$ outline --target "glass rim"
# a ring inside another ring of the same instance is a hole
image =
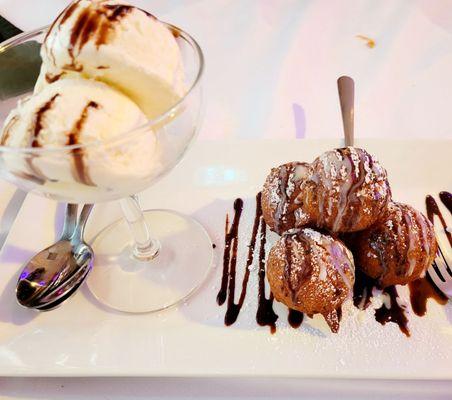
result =
[[[83,149],[98,146],[109,146],[118,144],[150,129],[154,126],[171,117],[176,111],[199,85],[204,72],[205,64],[205,59],[201,48],[197,41],[188,33],[182,29],[165,21],[159,21],[179,37],[183,39],[194,49],[199,61],[199,67],[195,77],[189,88],[181,98],[170,108],[153,119],[148,119],[145,123],[125,132],[119,134],[110,139],[104,140],[98,140],[83,144],[77,144],[60,147],[50,147],[44,148],[0,146],[0,153],[44,154],[49,153],[69,152],[78,149]],[[19,34],[3,42],[0,42],[0,54],[6,50],[20,44],[25,40],[32,38],[47,31],[50,25]]]

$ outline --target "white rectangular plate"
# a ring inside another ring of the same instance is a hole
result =
[[[279,316],[276,334],[270,335],[268,327],[258,327],[255,321],[257,299],[256,270],[252,270],[246,303],[236,324],[226,328],[223,323],[225,307],[218,307],[215,300],[221,277],[225,213],[231,211],[233,200],[238,197],[245,199],[245,210],[240,227],[239,270],[238,282],[241,282],[255,206],[254,199],[271,167],[292,160],[310,161],[323,151],[340,145],[339,141],[298,140],[294,141],[246,141],[200,142],[194,145],[183,162],[169,175],[141,196],[145,208],[170,208],[193,215],[207,228],[217,246],[215,267],[208,281],[188,303],[158,314],[130,315],[113,312],[95,302],[86,287],[60,309],[41,314],[19,307],[15,301],[14,289],[21,266],[29,257],[55,240],[55,228],[60,225],[63,208],[50,201],[34,196],[28,197],[11,232],[0,258],[0,375],[19,376],[285,376],[323,378],[452,379],[452,307],[450,302],[444,307],[432,301],[428,304],[428,314],[422,318],[409,314],[411,337],[407,338],[393,322],[382,326],[374,320],[373,310],[359,311],[347,304],[339,334],[331,334],[321,318],[307,319],[298,330],[287,325],[287,309],[276,303],[275,310]],[[452,189],[452,176],[450,167],[451,141],[397,141],[367,140],[357,143],[377,155],[389,173],[394,198],[424,210],[425,195]],[[120,217],[120,210],[116,203],[98,205],[90,221],[87,234],[91,237],[108,223]],[[187,260],[187,274],[191,266],[197,260]],[[402,298],[406,299],[407,291],[401,290]],[[275,238],[271,235],[267,250]]]

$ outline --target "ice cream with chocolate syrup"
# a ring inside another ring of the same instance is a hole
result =
[[[134,6],[110,0],[79,0],[71,3],[57,18],[47,32],[41,51],[43,63],[33,94],[20,102],[7,118],[0,136],[1,146],[45,149],[45,155],[37,149],[32,156],[21,157],[16,154],[4,154],[2,160],[10,173],[41,184],[60,186],[53,193],[92,192],[84,197],[89,202],[96,201],[96,190],[113,191],[128,195],[144,188],[146,184],[137,184],[158,175],[166,157],[171,158],[174,148],[182,145],[174,139],[165,139],[156,132],[165,130],[165,124],[172,120],[172,115],[159,120],[158,125],[149,123],[176,105],[185,92],[182,56],[176,39],[177,29],[163,23],[152,15]]]
[[[148,118],[155,118],[173,106],[185,93],[182,57],[176,40],[177,32],[150,14],[136,7],[120,2],[109,0],[80,0],[72,3],[61,13],[49,29],[41,50],[43,62],[41,73],[35,91],[41,90],[45,85],[72,75],[77,74],[83,77],[102,81],[126,94],[141,108]]]
[[[72,181],[89,186],[105,186],[127,184],[127,180],[145,177],[154,166],[157,156],[157,147],[156,138],[151,129],[146,127],[147,118],[137,105],[124,95],[101,82],[82,79],[65,79],[46,86],[41,91],[19,103],[6,120],[1,141],[2,146],[39,148],[50,150],[41,158],[38,153],[33,159],[18,159],[12,156],[3,156],[9,168],[25,171],[39,179],[50,182],[68,182]],[[140,127],[148,132],[144,134],[135,134],[135,140],[121,141],[127,132],[131,132]],[[53,157],[51,149],[57,149],[68,145],[66,153],[56,152]]]

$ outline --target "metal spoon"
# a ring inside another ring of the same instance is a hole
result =
[[[44,294],[51,287],[52,283],[58,283],[62,278],[61,274],[67,271],[68,263],[71,247],[70,241],[76,227],[77,213],[78,206],[75,204],[68,204],[66,210],[63,231],[59,240],[54,244],[35,255],[25,266],[19,278],[16,289],[16,295],[20,304],[27,306],[33,299]]]
[[[344,133],[345,142],[345,146],[354,146],[354,89],[355,86],[354,81],[351,77],[345,76],[341,76],[337,82],[341,109]]]
[[[78,224],[71,240],[72,248],[72,256],[71,261],[74,265],[74,272],[52,290],[46,293],[44,296],[37,299],[33,307],[41,311],[47,311],[55,309],[72,296],[84,282],[92,268],[94,256],[92,248],[83,241],[84,230],[87,220],[94,206],[90,204],[83,207]]]
[[[80,270],[87,269],[88,273],[92,266],[93,254],[92,249],[82,240],[85,225],[93,206],[85,205],[82,211],[79,222],[76,226],[77,210],[77,205],[68,203],[62,236],[58,242],[39,253],[28,262],[19,279],[16,290],[17,299],[21,305],[31,308],[52,302],[64,296],[64,293],[70,290],[69,285],[74,285],[78,282],[77,276],[86,277]]]

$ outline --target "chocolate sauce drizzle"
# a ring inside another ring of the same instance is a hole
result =
[[[443,306],[448,302],[448,298],[439,290],[433,282],[428,271],[426,276],[415,281],[409,284],[410,290],[410,299],[413,311],[416,315],[421,316],[425,315],[427,307],[427,302],[430,297]],[[447,230],[447,226],[444,218],[437,203],[433,197],[429,195],[426,198],[426,206],[428,218],[433,225],[435,215],[439,218],[446,235],[451,246],[452,246],[452,240],[450,232]],[[439,198],[448,210],[448,211],[452,213],[452,194],[446,191],[439,192]],[[450,267],[443,252],[439,246],[438,248],[438,254],[442,257],[449,272],[452,277],[452,272],[450,272]],[[436,263],[435,261],[432,267],[437,271],[438,271]]]
[[[278,317],[273,310],[273,296],[270,292],[269,298],[266,298],[265,291],[265,264],[266,254],[265,250],[266,238],[266,226],[262,217],[261,192],[256,195],[256,210],[251,238],[248,247],[248,253],[240,296],[237,303],[234,302],[235,294],[238,239],[239,224],[243,209],[243,199],[236,199],[234,203],[234,215],[231,227],[229,229],[229,215],[226,216],[225,233],[225,246],[223,258],[223,270],[221,286],[217,296],[217,304],[222,305],[227,299],[227,308],[225,316],[225,325],[229,326],[235,323],[243,306],[247,291],[247,287],[250,275],[250,269],[253,263],[257,239],[260,230],[259,266],[258,273],[259,280],[258,307],[256,318],[257,323],[262,326],[269,326],[272,333],[276,330],[276,321]]]
[[[399,297],[395,285],[382,289],[382,294],[389,296],[390,300],[389,309],[384,303],[380,308],[375,310],[375,317],[376,321],[384,325],[388,322],[396,323],[404,334],[409,337],[408,320],[406,314],[406,308],[398,303],[397,298]],[[371,278],[364,274],[358,266],[355,272],[355,279],[353,299],[355,307],[365,311],[371,303],[374,289],[380,289],[377,280]]]
[[[59,94],[55,94],[52,98],[47,101],[44,105],[39,108],[35,115],[33,134],[31,143],[31,147],[41,147],[38,140],[39,135],[43,127],[43,118],[46,113],[53,107],[54,103],[59,96]]]
[[[445,233],[450,245],[452,246],[452,235],[448,229],[444,218],[436,201],[432,196],[428,195],[426,198],[426,202],[427,214],[429,219],[432,224],[434,224],[434,219],[435,215],[439,218]],[[451,212],[450,208],[451,204],[450,205],[452,195],[448,192],[440,192],[440,199],[448,209]],[[444,253],[438,244],[438,254],[444,262],[447,271],[452,278],[452,270]],[[445,281],[445,279],[439,271],[436,261],[434,261],[433,266],[438,275],[442,277],[441,281]]]
[[[448,301],[448,299],[435,285],[431,279],[428,272],[424,278],[420,278],[414,281],[409,283],[410,295],[410,300],[413,311],[416,315],[421,316],[425,316],[427,309],[427,302],[429,298],[431,298],[441,305],[445,305]]]
[[[228,305],[225,317],[225,324],[228,326],[234,324],[243,305],[246,294],[247,285],[249,278],[250,272],[248,268],[252,263],[257,232],[258,227],[254,226],[253,229],[253,234],[249,249],[247,264],[242,285],[242,289],[238,303],[234,303],[235,291],[235,282],[237,254],[239,220],[243,209],[243,201],[238,198],[234,204],[235,215],[234,220],[235,223],[237,217],[237,225],[232,227],[231,231],[225,235],[233,233],[234,234],[233,238],[229,238],[233,240],[233,255],[229,263],[229,254],[226,254],[226,251],[230,252],[230,245],[225,245],[225,254],[224,259],[229,265],[224,264],[224,267],[230,270],[222,272],[224,277],[226,272],[225,283],[227,278],[227,281],[229,286],[228,297]],[[224,303],[223,294],[218,293],[217,301],[220,305]],[[259,210],[256,210],[256,214],[258,214]],[[225,242],[228,243],[228,237]]]
[[[452,234],[448,231],[446,222],[441,212],[437,203],[433,197],[429,195],[426,198],[426,204],[427,214],[428,218],[433,225],[434,221],[435,214],[439,218],[449,242],[452,247]],[[440,192],[440,198],[441,200],[452,214],[451,207],[451,199],[452,195],[448,192]]]
[[[52,75],[54,74],[46,73],[45,76],[46,82],[50,84],[55,82],[59,80],[64,74],[64,72],[58,74]]]
[[[84,162],[83,148],[77,147],[72,149],[74,172],[74,176],[78,182],[83,183],[90,186],[95,186],[90,177]],[[79,144],[79,136],[81,131],[88,116],[89,109],[99,109],[99,104],[91,100],[83,109],[80,118],[76,122],[73,128],[68,136],[67,145],[75,145]]]
[[[75,1],[63,10],[60,14],[54,21],[49,28],[45,36],[45,41],[47,40],[52,30],[53,30],[58,22],[59,26],[63,25],[67,19],[71,16],[78,6],[78,4],[80,0],[76,1]]]
[[[450,213],[452,213],[452,195],[451,193],[446,191],[443,191],[439,193],[439,197]]]
[[[393,322],[397,324],[402,332],[408,337],[411,335],[408,329],[408,321],[407,317],[405,313],[406,309],[404,306],[399,305],[397,299],[399,297],[395,286],[391,286],[383,289],[383,294],[389,295],[390,301],[389,309],[384,303],[380,308],[375,311],[375,320],[384,325],[388,322]]]
[[[243,199],[236,199],[234,203],[234,216],[231,228],[229,230],[229,214],[226,215],[225,232],[225,245],[223,259],[223,270],[221,286],[217,296],[217,302],[220,306],[225,303],[228,293],[228,285],[230,294],[232,290],[228,282],[232,282],[232,289],[235,289],[235,271],[238,242],[238,229],[239,223],[243,209]],[[232,260],[231,257],[231,246],[232,244],[236,251],[232,250]]]
[[[353,289],[353,300],[355,307],[365,311],[371,303],[371,300],[373,296],[373,292],[374,288],[378,287],[377,281],[369,277],[362,272],[360,268],[355,268],[355,281]]]
[[[292,328],[296,328],[295,329],[300,327],[302,323],[304,318],[304,314],[301,312],[293,309],[289,309],[288,320],[289,323]]]
[[[265,250],[266,238],[266,225],[264,219],[261,217],[261,237],[259,257],[259,270],[258,274],[259,278],[258,305],[256,320],[259,325],[264,326],[269,326],[272,334],[276,332],[276,323],[278,316],[273,309],[273,305],[274,299],[273,294],[270,290],[269,298],[266,298],[265,291],[265,264],[266,254]]]
[[[31,125],[32,134],[30,138],[30,147],[37,148],[41,147],[38,139],[40,133],[43,128],[43,119],[45,115],[53,106],[56,100],[59,96],[59,94],[56,94],[37,110],[32,127]],[[30,155],[26,158],[26,162],[30,170],[31,175],[36,178],[32,181],[43,183],[47,180],[46,176],[42,172],[34,163],[35,155]]]

